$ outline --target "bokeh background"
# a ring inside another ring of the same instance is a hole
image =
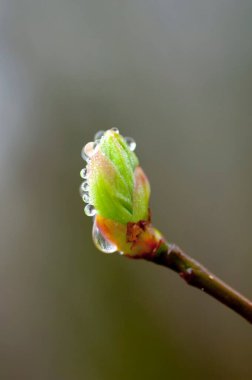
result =
[[[5,380],[114,380],[145,379],[246,380],[252,378],[252,329],[247,322],[210,298],[187,286],[172,272],[146,262],[128,260],[116,255],[105,255],[94,249],[91,238],[91,220],[85,216],[78,190],[80,182],[79,172],[83,165],[79,152],[86,141],[91,141],[96,130],[118,127],[123,135],[134,136],[138,144],[137,152],[152,184],[152,208],[155,225],[162,230],[170,241],[175,241],[194,257],[202,262],[218,275],[251,298],[252,294],[252,169],[252,128],[251,124],[252,68],[252,2],[248,0],[155,0],[0,0],[0,7],[0,333],[0,379]]]

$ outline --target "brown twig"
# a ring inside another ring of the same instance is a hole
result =
[[[252,324],[252,302],[226,284],[203,266],[183,252],[179,247],[174,244],[163,243],[156,255],[148,255],[144,257],[147,260],[169,268],[178,273],[188,284],[201,290],[210,295],[239,314]]]

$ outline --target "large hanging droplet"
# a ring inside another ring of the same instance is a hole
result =
[[[100,230],[97,226],[95,222],[94,222],[92,235],[94,243],[99,250],[103,252],[108,254],[115,253],[117,250],[117,246],[107,240],[102,234]]]
[[[91,217],[95,215],[96,215],[96,210],[94,206],[90,204],[87,204],[84,209],[84,211],[86,215]]]
[[[130,150],[133,151],[136,149],[136,143],[134,139],[130,137],[125,137],[124,139]]]

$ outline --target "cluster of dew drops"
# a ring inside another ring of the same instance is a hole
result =
[[[89,192],[89,186],[87,172],[87,167],[81,169],[80,174],[81,178],[85,180],[81,183],[80,190],[80,194],[83,200],[86,204],[84,211],[86,215],[91,217],[95,217],[96,213],[96,209],[91,203]],[[104,238],[100,231],[95,222],[94,221],[93,230],[93,238],[94,242],[98,249],[106,253],[112,253],[117,251],[117,247],[113,244]],[[89,142],[82,148],[81,155],[84,161],[88,164],[93,155],[96,153],[100,143],[106,131],[100,131],[95,134],[93,142]],[[131,151],[134,151],[136,147],[136,142],[130,137],[123,137],[126,143]],[[112,131],[119,134],[119,130],[116,128],[111,128]]]

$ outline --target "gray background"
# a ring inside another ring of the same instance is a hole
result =
[[[252,330],[249,324],[214,300],[187,286],[172,272],[145,262],[128,260],[121,257],[105,255],[94,249],[91,238],[91,220],[84,215],[78,189],[80,183],[79,172],[82,166],[80,151],[84,143],[91,140],[96,130],[118,127],[124,135],[134,136],[138,144],[137,152],[152,185],[152,208],[155,225],[162,230],[170,241],[174,241],[228,282],[252,298],[252,211],[251,146],[252,2],[233,0],[123,0],[0,0],[0,11],[0,296],[0,378],[4,380],[66,380],[193,379],[244,380],[252,378]]]

